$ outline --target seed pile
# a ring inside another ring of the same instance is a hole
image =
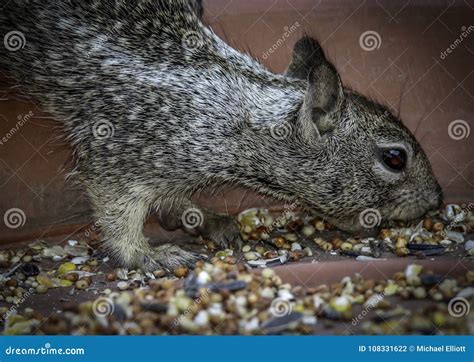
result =
[[[105,290],[99,298],[83,303],[65,303],[62,312],[46,318],[31,309],[9,316],[6,321],[4,334],[119,334],[275,334],[280,333],[311,334],[318,323],[329,324],[335,321],[343,321],[347,327],[344,333],[349,334],[355,331],[372,334],[393,333],[466,334],[473,333],[473,312],[458,317],[447,305],[455,297],[473,301],[474,270],[458,278],[445,278],[423,270],[421,266],[414,264],[409,265],[404,272],[398,272],[389,280],[376,281],[357,275],[343,278],[341,282],[312,288],[305,288],[284,283],[273,269],[265,268],[259,273],[252,273],[244,264],[234,265],[218,261],[214,264],[199,262],[195,270],[179,285],[176,280],[165,278],[150,280],[145,288],[136,288],[132,291],[117,291]],[[404,309],[392,301],[398,298],[409,299],[429,299],[434,302],[428,309],[417,312]]]
[[[266,334],[284,333],[309,334],[329,328],[337,321],[346,327],[340,333],[366,333],[370,334],[397,333],[474,333],[472,315],[469,311],[473,297],[474,273],[472,269],[456,279],[425,272],[419,265],[413,264],[386,280],[368,280],[359,275],[347,276],[338,283],[310,288],[284,283],[271,267],[295,261],[317,259],[323,255],[341,255],[362,260],[411,255],[421,258],[462,250],[460,257],[472,260],[474,240],[465,241],[465,235],[472,231],[474,220],[469,208],[449,204],[445,209],[432,213],[417,225],[397,225],[390,229],[382,229],[376,237],[369,238],[324,234],[335,229],[319,218],[301,217],[290,211],[275,219],[267,210],[253,209],[239,214],[242,236],[247,243],[242,250],[217,250],[214,244],[204,240],[204,249],[211,253],[208,262],[199,262],[194,271],[181,266],[172,271],[158,270],[146,274],[139,270],[112,269],[107,257],[92,242],[69,240],[64,247],[39,241],[19,249],[0,251],[0,317],[4,334]],[[22,305],[28,300],[57,288],[65,288],[60,314],[44,315]],[[468,301],[466,313],[459,317],[450,304],[456,297]],[[425,306],[418,310],[401,308],[400,300],[424,301]],[[84,303],[74,302],[83,292],[92,292],[91,300]]]
[[[474,256],[474,242],[470,240],[466,242],[464,235],[471,232],[474,228],[474,217],[471,210],[474,209],[474,205],[470,204],[463,207],[453,204],[448,204],[445,209],[432,212],[416,225],[407,225],[401,222],[390,229],[382,229],[377,237],[344,237],[340,235],[329,236],[324,232],[333,231],[334,227],[319,218],[299,218],[292,212],[288,212],[275,219],[265,209],[251,209],[240,214],[239,218],[243,239],[261,243],[254,248],[250,245],[244,245],[244,258],[253,266],[268,266],[263,261],[268,259],[272,262],[280,256],[281,263],[288,261],[297,261],[306,256],[313,256],[313,250],[309,247],[302,247],[302,243],[315,246],[318,251],[354,257],[360,260],[370,260],[374,258],[380,258],[387,252],[402,257],[409,255],[414,255],[419,258],[424,258],[451,252],[456,249],[458,245],[464,244],[464,254],[469,257]],[[223,259],[229,255],[230,251],[221,251],[215,256]],[[270,248],[265,248],[264,244]]]
[[[62,287],[72,287],[72,291],[86,289],[92,283],[92,277],[97,274],[95,270],[99,264],[99,259],[93,255],[94,251],[85,241],[78,242],[70,239],[65,247],[58,245],[50,246],[45,242],[41,241],[32,243],[25,248],[14,250],[6,250],[0,251],[0,265],[7,270],[0,276],[0,282],[4,288],[0,294],[0,300],[19,305],[25,297],[34,293],[41,294],[46,293],[48,289]],[[109,258],[101,258],[100,263],[107,262]]]

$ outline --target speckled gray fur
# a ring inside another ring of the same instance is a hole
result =
[[[342,87],[337,72],[327,60],[316,42],[306,38],[297,44],[291,64],[286,75],[273,74],[253,59],[229,47],[201,22],[195,11],[199,3],[179,0],[119,1],[11,1],[0,15],[1,37],[13,30],[23,32],[26,45],[18,51],[0,51],[0,66],[15,76],[26,91],[37,99],[62,124],[69,141],[74,145],[75,168],[70,177],[80,182],[87,192],[102,225],[104,240],[120,264],[130,267],[141,267],[147,270],[193,262],[196,256],[169,245],[156,249],[151,248],[143,234],[143,223],[150,210],[157,209],[163,224],[169,229],[180,228],[182,211],[195,207],[189,200],[192,194],[207,187],[218,187],[224,183],[239,184],[285,201],[296,202],[315,211],[342,228],[353,230],[358,228],[358,215],[367,208],[377,208],[384,219],[413,219],[440,203],[440,191],[427,158],[410,132],[385,108]],[[194,230],[224,245],[237,237],[238,232],[235,222],[225,215],[219,216],[203,210],[203,224]],[[403,173],[395,175],[380,167],[377,147],[382,144],[401,144],[409,151],[409,165]]]

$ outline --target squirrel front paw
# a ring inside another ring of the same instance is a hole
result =
[[[168,271],[172,271],[175,267],[185,266],[191,269],[193,269],[197,261],[204,260],[203,256],[198,254],[186,251],[175,245],[169,244],[165,244],[157,247],[150,247],[142,256],[140,266],[144,271],[152,271],[163,268]]]
[[[190,235],[201,236],[214,242],[223,248],[227,248],[233,243],[240,249],[242,246],[242,239],[237,221],[234,217],[230,215],[216,214],[211,211],[193,206],[182,209],[163,209],[158,212],[158,220],[160,224],[165,230],[172,231],[180,228]]]
[[[223,248],[229,248],[232,243],[240,250],[242,247],[243,241],[237,221],[235,218],[229,215],[218,215],[214,214],[204,221],[201,227],[199,227],[197,231],[203,238],[207,238]]]

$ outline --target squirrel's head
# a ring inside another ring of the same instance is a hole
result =
[[[386,108],[360,95],[343,88],[339,75],[333,65],[327,61],[318,42],[311,38],[305,37],[296,43],[291,63],[286,74],[290,78],[305,79],[307,87],[302,104],[294,124],[296,130],[292,144],[293,150],[301,154],[301,159],[294,161],[299,170],[291,176],[298,180],[292,186],[296,197],[340,228],[350,230],[372,227],[384,220],[410,220],[420,217],[430,209],[438,207],[443,199],[441,189],[433,174],[429,161],[418,142],[408,129]]]

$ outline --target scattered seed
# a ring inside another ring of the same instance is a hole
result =
[[[242,252],[246,253],[247,252],[251,251],[251,246],[247,245],[246,245],[242,247]]]
[[[121,281],[117,283],[117,285],[118,289],[123,290],[127,290],[129,286],[127,282],[125,281]]]
[[[294,241],[291,245],[291,251],[298,251],[302,250],[302,248],[300,244],[295,242]]]
[[[341,244],[341,249],[345,251],[349,251],[353,249],[353,245],[352,244],[348,242],[345,242]]]
[[[174,269],[174,275],[179,278],[183,278],[187,276],[189,272],[189,269],[186,267],[182,266]]]
[[[262,256],[259,253],[250,251],[251,252],[248,252],[244,253],[244,258],[249,261],[253,261],[258,259]]]
[[[75,286],[77,289],[81,290],[85,289],[90,286],[89,285],[88,281],[84,279],[80,279],[76,281]]]
[[[43,294],[47,292],[48,288],[47,286],[43,285],[38,285],[35,289],[36,293]]]
[[[315,230],[315,226],[314,228],[313,226],[308,224],[309,225],[305,225],[302,229],[302,234],[306,237],[308,237],[314,234]]]
[[[457,243],[463,243],[464,241],[464,237],[461,233],[453,231],[447,231],[446,234],[446,238]]]
[[[274,270],[269,268],[266,268],[262,270],[262,276],[267,279],[268,279],[272,278],[275,274]]]
[[[76,266],[74,263],[70,262],[66,262],[61,265],[60,266],[58,269],[58,274],[60,275],[64,275],[72,271],[76,270]]]
[[[443,230],[444,228],[444,224],[440,222],[437,222],[433,224],[432,229],[434,232],[438,232]]]
[[[323,221],[319,220],[314,223],[314,225],[315,229],[319,231],[324,231],[325,229],[325,225]]]
[[[413,294],[416,299],[422,299],[426,298],[426,293],[425,288],[421,287],[418,287],[413,290]]]

